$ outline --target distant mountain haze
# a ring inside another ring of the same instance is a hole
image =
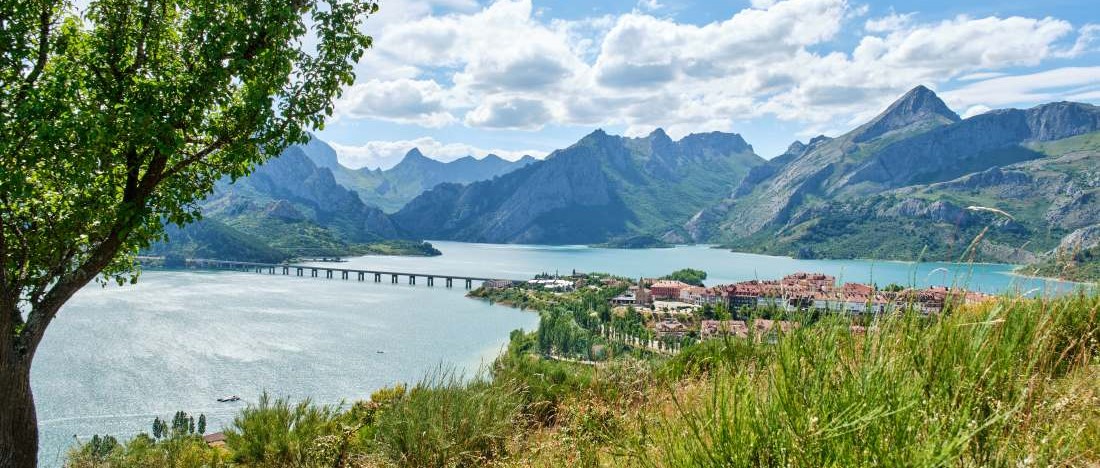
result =
[[[480,159],[468,156],[448,162],[444,162],[424,156],[418,148],[411,149],[398,164],[388,169],[351,169],[339,164],[334,150],[319,139],[313,138],[304,148],[307,155],[319,166],[331,169],[338,183],[356,191],[364,202],[377,206],[388,212],[396,211],[413,198],[441,183],[458,183],[462,184],[489,179],[507,173],[536,161],[533,156],[525,156],[516,161],[509,161],[492,154]]]
[[[589,244],[640,236],[671,242],[719,243],[738,250],[805,257],[959,260],[961,255],[985,261],[1030,263],[1049,258],[1058,246],[1096,247],[1100,238],[1100,107],[1061,101],[1026,109],[994,110],[962,120],[930,89],[918,85],[871,120],[842,135],[792,143],[783,154],[766,161],[738,134],[718,132],[692,134],[675,141],[659,128],[645,137],[628,138],[597,130],[540,161],[529,156],[513,163],[493,155],[440,162],[412,148],[398,164],[388,170],[350,169],[341,165],[333,148],[317,138],[292,147],[234,184],[224,183],[201,206],[208,221],[177,237],[198,247],[204,237],[258,256],[311,246],[337,246],[380,239],[409,238],[501,243]],[[997,208],[1012,214],[1011,220],[983,210],[969,210],[970,205]],[[967,247],[981,233],[973,252]]]
[[[443,184],[419,196],[394,215],[394,220],[401,228],[418,237],[484,242],[561,243],[591,243],[630,233],[665,231],[685,221],[696,211],[694,207],[704,206],[724,198],[751,168],[765,163],[739,135],[724,133],[693,134],[675,142],[661,129],[641,138],[624,138],[597,130],[570,147],[553,152],[543,161],[490,180],[465,185]]]

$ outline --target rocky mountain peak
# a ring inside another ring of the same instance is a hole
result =
[[[413,160],[424,159],[428,159],[418,148],[414,147],[406,153],[402,161]]]
[[[698,133],[693,133],[686,136],[677,143],[688,152],[698,152],[709,150],[719,154],[748,153],[753,153],[754,151],[751,145],[747,143],[740,134],[734,133],[716,132]]]
[[[957,122],[962,119],[953,111],[931,90],[925,86],[920,85],[907,92],[871,121],[856,130],[855,142],[868,141],[884,134],[918,124],[925,125],[937,125]]]
[[[797,155],[801,154],[806,150],[807,146],[800,141],[796,141],[789,145],[787,149],[784,153],[784,155]]]
[[[442,163],[436,160],[429,158],[422,153],[419,149],[415,147],[408,151],[401,161],[389,170],[408,170],[421,167],[442,164]]]
[[[651,132],[646,138],[657,140],[655,139],[666,140],[672,140],[668,135],[663,129],[658,127]]]
[[[585,136],[580,139],[576,144],[583,144],[587,143],[592,144],[601,142],[612,137],[601,128],[599,128]]]

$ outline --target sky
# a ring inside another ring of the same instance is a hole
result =
[[[538,157],[568,146],[599,127],[614,135],[643,136],[660,126],[676,139],[691,133],[719,131],[740,133],[766,159],[782,153],[790,143],[822,134],[836,137],[874,116],[900,95],[920,84],[933,89],[963,118],[1004,107],[1028,107],[1060,99],[1100,104],[1100,4],[1093,0],[929,0],[869,1],[847,0],[608,0],[590,3],[573,0],[381,0],[381,10],[361,26],[375,41],[358,65],[356,83],[345,90],[319,137],[333,145],[342,163],[350,167],[391,167],[413,146],[441,161],[493,153],[512,160],[526,154]]]

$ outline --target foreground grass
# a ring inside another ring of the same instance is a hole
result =
[[[851,334],[846,327],[824,324],[785,336],[768,352],[723,359],[709,378],[710,386],[699,399],[677,402],[681,414],[658,423],[651,438],[637,445],[631,456],[643,464],[657,466],[1004,466],[1024,464],[1077,466],[1100,463],[1100,414],[1097,407],[1097,369],[1091,362],[1096,350],[1097,299],[1078,297],[1049,302],[1006,299],[990,305],[965,309],[931,323],[912,315],[883,321],[877,331],[864,336]],[[719,347],[714,356],[730,352]]]
[[[532,334],[515,333],[508,352],[495,363],[490,378],[460,380],[443,374],[411,388],[397,387],[376,393],[371,402],[338,409],[267,401],[239,415],[224,449],[209,448],[186,433],[157,441],[143,435],[117,447],[79,447],[70,454],[69,466],[650,466],[1094,466],[1100,464],[1100,368],[1097,363],[1100,296],[1083,293],[1050,300],[1007,298],[930,318],[907,314],[881,318],[866,334],[853,334],[843,319],[824,319],[769,342],[743,339],[715,340],[698,345],[669,360],[622,358],[593,367],[544,359],[531,352]]]

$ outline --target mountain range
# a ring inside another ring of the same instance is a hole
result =
[[[842,135],[792,143],[785,153],[765,161],[739,135],[720,133],[692,135],[675,142],[660,130],[642,138],[623,138],[596,131],[570,147],[554,152],[543,162],[494,179],[466,185],[442,184],[413,199],[392,218],[408,234],[430,238],[485,242],[590,243],[647,234],[673,243],[715,243],[739,250],[800,257],[960,260],[1032,263],[1051,257],[1056,249],[1092,250],[1100,240],[1100,108],[1086,103],[1055,102],[1028,109],[994,110],[962,120],[932,90],[918,85],[873,119]]]
[[[724,133],[693,134],[675,142],[661,129],[641,138],[624,138],[597,130],[570,147],[553,152],[543,161],[490,180],[464,185],[449,183],[439,185],[414,199],[393,216],[394,221],[411,235],[426,238],[498,243],[593,243],[635,233],[668,229],[685,220],[701,207],[718,202],[728,191],[728,187],[742,178],[751,168],[765,163],[739,135]]]
[[[1027,109],[996,110],[962,120],[928,89],[918,86],[871,121],[837,138],[818,137],[807,145],[793,144],[788,152],[748,175],[726,200],[698,212],[683,228],[692,241],[719,241],[741,250],[809,257],[849,258],[856,256],[911,260],[922,258],[948,260],[974,254],[979,260],[1029,263],[1056,246],[1070,233],[1100,223],[1100,205],[1096,201],[1100,179],[1097,164],[1100,160],[1100,107],[1060,101]],[[1001,210],[1005,215],[977,206]]]
[[[218,183],[213,193],[199,205],[204,219],[183,228],[170,227],[167,232],[169,240],[152,246],[148,254],[175,254],[191,257],[220,258],[260,261],[279,261],[293,257],[325,256],[372,252],[379,247],[392,247],[388,242],[400,237],[397,228],[381,209],[363,203],[355,192],[338,184],[330,169],[317,166],[307,154],[311,145],[295,145],[256,168],[251,174],[234,182],[223,180]],[[432,253],[428,246],[411,245],[413,252]]]
[[[659,129],[644,137],[621,137],[597,130],[540,161],[528,156],[514,163],[492,155],[479,159],[467,157],[444,164],[413,149],[390,170],[350,169],[340,164],[333,149],[318,138],[290,148],[236,183],[223,182],[203,204],[204,222],[169,234],[192,250],[222,245],[225,252],[246,251],[254,255],[296,255],[308,251],[354,252],[368,244],[399,239],[429,239],[506,243],[635,245],[615,240],[647,239],[656,243],[714,243],[736,250],[803,257],[998,261],[1036,265],[1036,271],[1051,275],[1051,260],[1067,252],[1078,263],[1094,262],[1100,240],[1100,107],[1061,101],[1026,109],[993,110],[963,120],[931,90],[918,85],[871,120],[842,135],[795,142],[781,155],[765,160],[738,134],[717,132],[693,134],[676,141]],[[419,242],[402,244],[418,254]]]
[[[183,228],[167,228],[168,241],[155,244],[145,253],[157,255],[172,254],[190,257],[225,258],[271,262],[296,257],[330,256],[372,253],[419,255],[439,254],[430,244],[404,240],[410,237],[396,226],[380,206],[393,207],[442,182],[465,183],[492,178],[537,161],[529,155],[513,163],[493,155],[478,159],[469,156],[445,163],[426,157],[417,149],[412,149],[400,163],[388,170],[354,170],[341,165],[333,148],[315,137],[305,143],[291,146],[278,156],[257,167],[251,174],[234,182],[223,180],[199,206],[204,219]]]
[[[317,139],[313,139],[303,148],[317,166],[330,169],[338,183],[357,192],[365,203],[380,207],[387,212],[396,211],[417,196],[441,183],[452,183],[465,184],[497,177],[537,161],[534,157],[527,155],[516,161],[508,161],[492,153],[481,159],[467,156],[448,162],[444,162],[427,157],[417,148],[411,149],[398,164],[388,169],[351,169],[339,164],[334,149]]]

